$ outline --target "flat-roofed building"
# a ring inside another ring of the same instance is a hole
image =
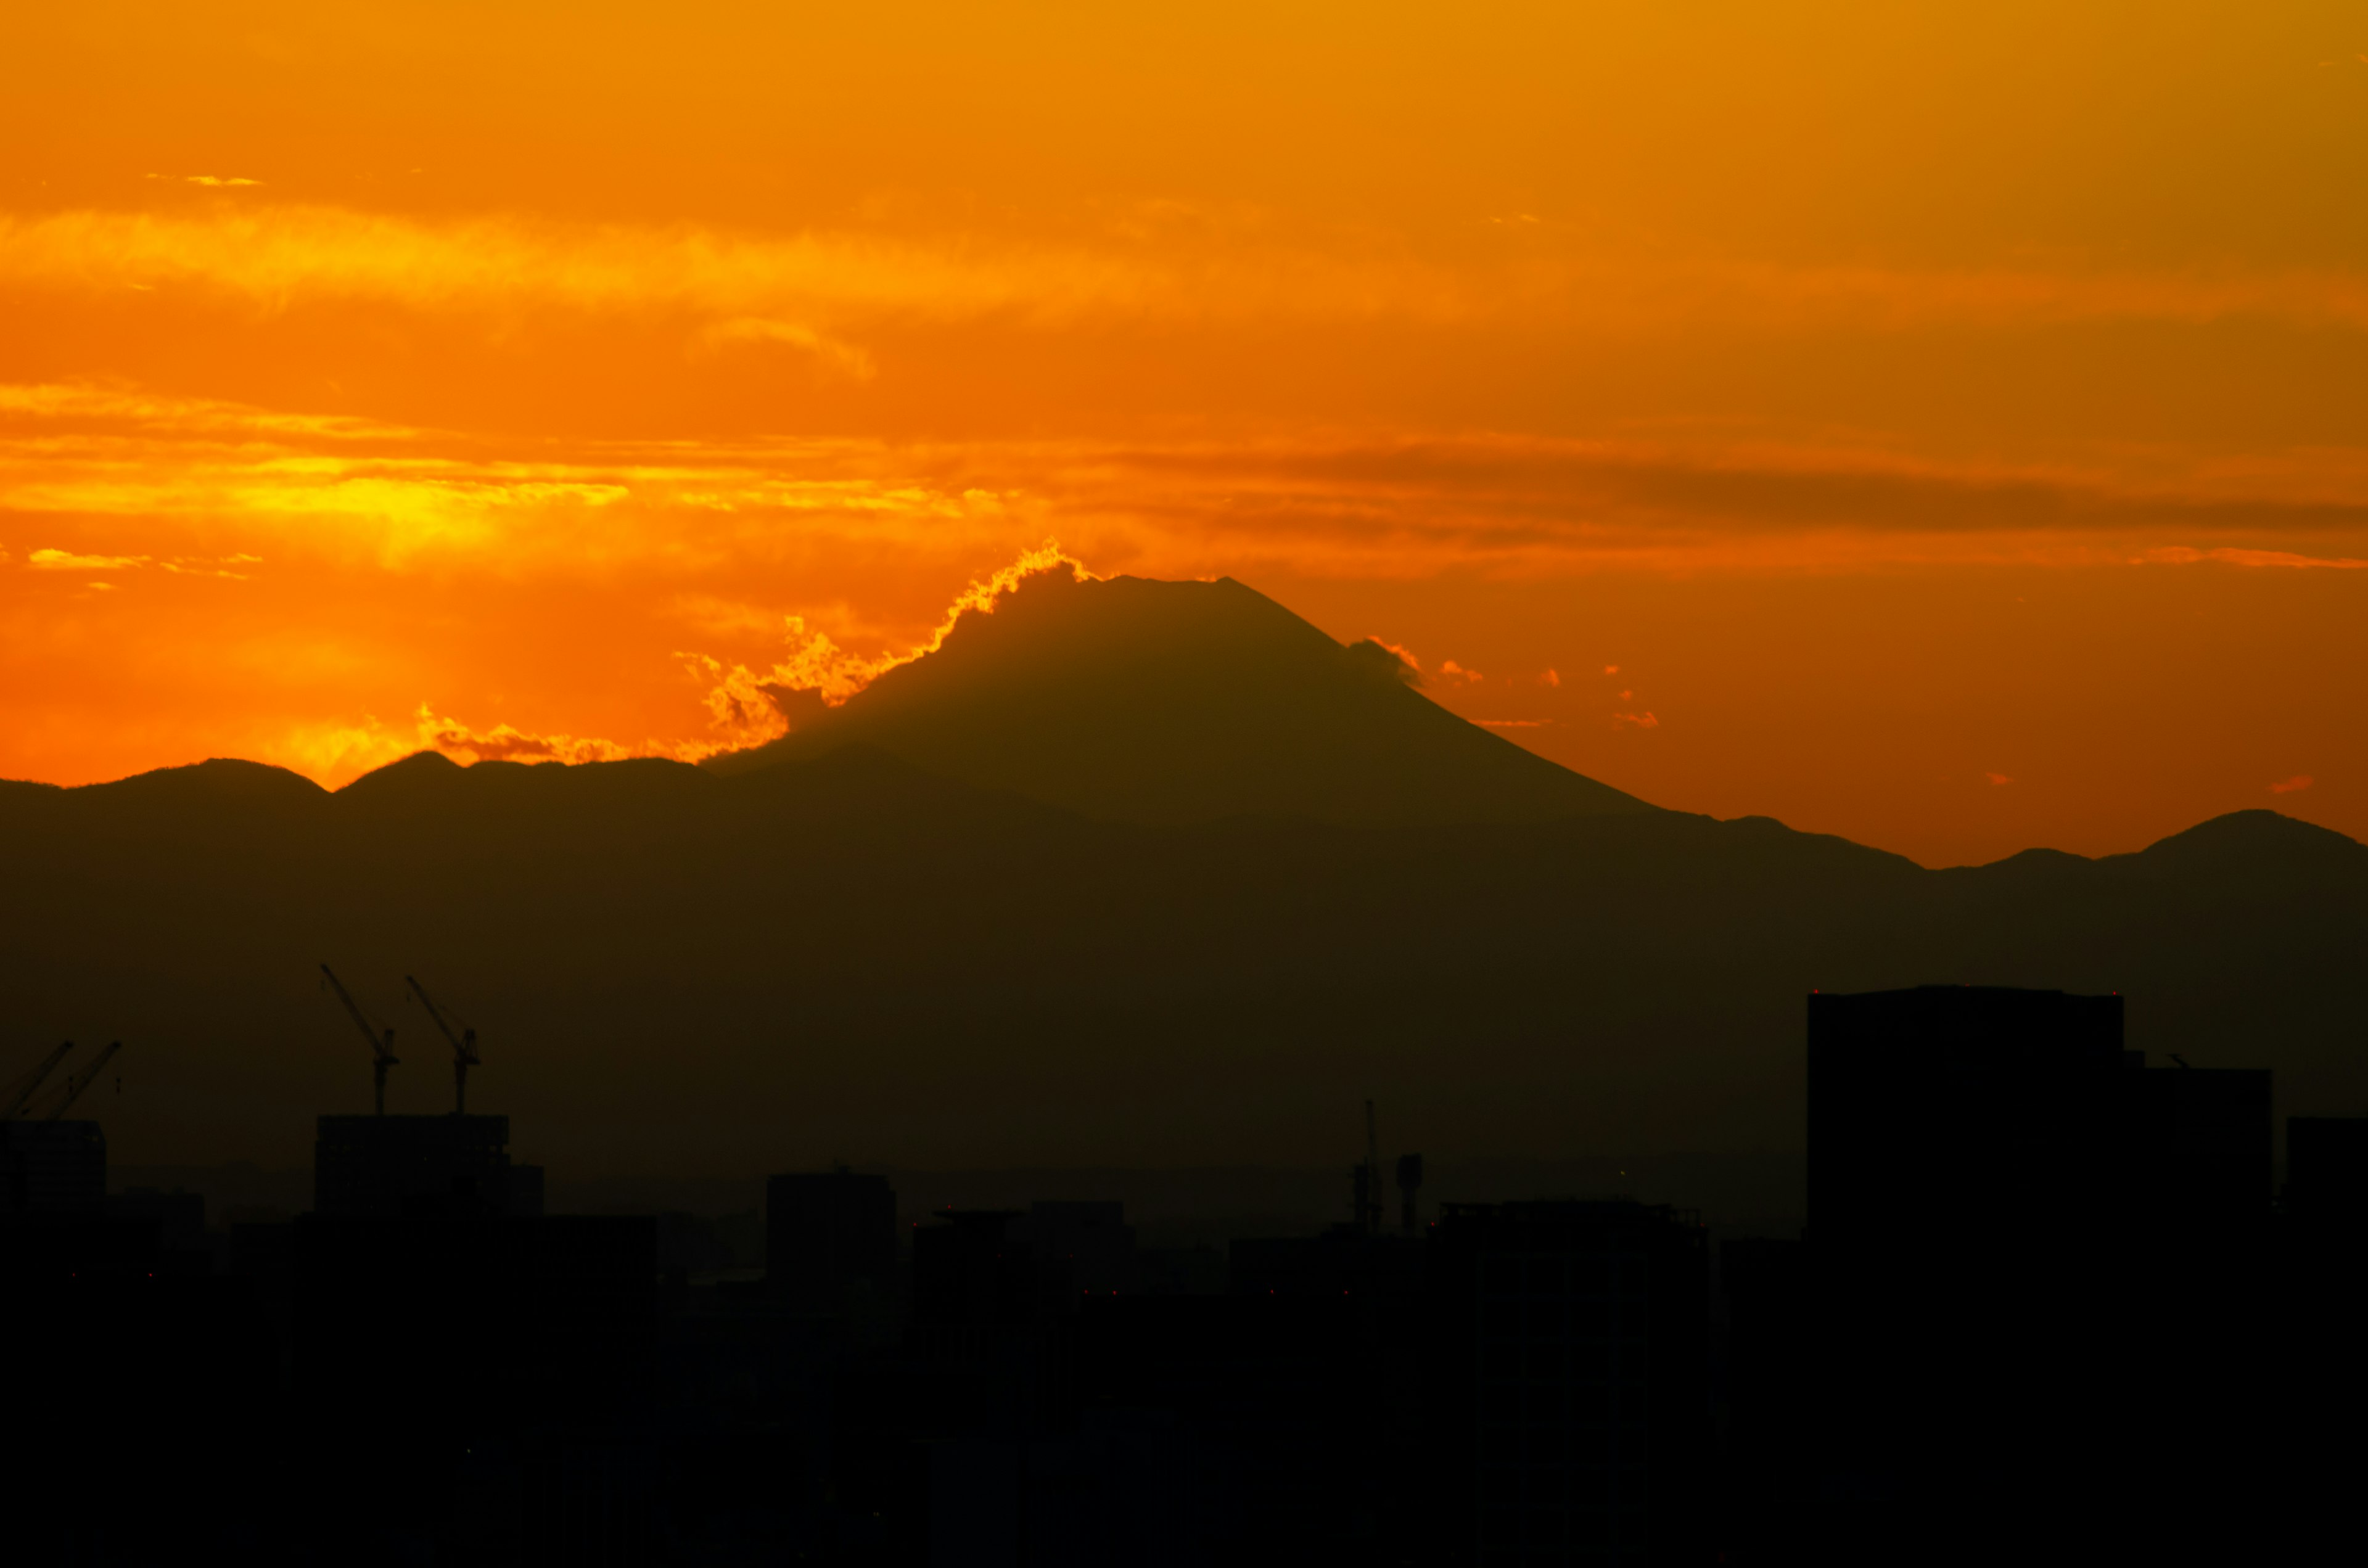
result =
[[[0,1214],[32,1215],[97,1211],[104,1203],[107,1183],[107,1142],[98,1122],[86,1120],[0,1121]]]
[[[1431,1449],[1420,1470],[1440,1484],[1439,1562],[1675,1564],[1702,1559],[1710,1452],[1707,1233],[1691,1212],[1619,1199],[1444,1205],[1429,1244]]]
[[[509,1125],[507,1116],[457,1115],[416,1116],[322,1116],[317,1122],[314,1175],[314,1213],[331,1218],[394,1217],[410,1210],[440,1210],[500,1217],[532,1218],[542,1210],[539,1167],[513,1167],[507,1150]]]

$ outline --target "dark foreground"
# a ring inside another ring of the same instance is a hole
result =
[[[776,1177],[768,1187],[764,1269],[736,1268],[730,1241],[638,1218],[540,1215],[540,1173],[508,1164],[502,1117],[323,1118],[313,1214],[207,1233],[199,1199],[97,1195],[92,1122],[11,1122],[6,1260],[17,1544],[27,1561],[459,1563],[1954,1562],[2030,1556],[2309,1561],[2350,1494],[2364,1374],[2353,1322],[2368,1257],[2368,1120],[2295,1119],[2273,1195],[2270,1074],[2146,1064],[2123,1051],[2120,998],[1951,988],[1810,999],[1810,1223],[1804,1238],[1711,1242],[1692,1213],[1626,1197],[1433,1205],[1417,1158],[1360,1165],[1346,1222],[1316,1236],[1235,1240],[1228,1251],[1139,1246],[1118,1204],[1058,1202],[902,1219],[886,1180],[845,1170]]]

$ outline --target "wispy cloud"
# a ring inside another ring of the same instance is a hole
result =
[[[856,380],[868,381],[877,376],[877,368],[870,352],[801,324],[744,316],[712,324],[700,331],[698,341],[711,350],[737,346],[771,346],[791,347],[810,356],[822,367]]]
[[[210,213],[164,214],[85,210],[35,217],[0,216],[0,284],[70,290],[162,282],[215,290],[273,309],[313,300],[372,300],[424,311],[543,311],[692,317],[728,341],[790,341],[850,317],[964,321],[1000,313],[1044,325],[1148,312],[1173,320],[1273,315],[1446,320],[1467,316],[1482,298],[1441,270],[1410,262],[1295,252],[1213,255],[1200,261],[1147,259],[1130,251],[962,241],[923,243],[855,232],[762,235],[677,227],[572,226],[518,215],[435,222],[330,207],[278,205]]]
[[[990,558],[1057,532],[1091,559],[1175,576],[1279,570],[1338,576],[1418,577],[1450,568],[1510,575],[1605,570],[1864,570],[1890,564],[1982,563],[2356,570],[2368,563],[2368,460],[2351,450],[2288,454],[2274,464],[2194,463],[2183,471],[1941,463],[1844,446],[1413,435],[1172,443],[1003,440],[932,443],[745,437],[698,441],[499,438],[89,383],[0,385],[0,511],[81,521],[86,539],[53,531],[48,548],[95,558],[122,554],[234,570],[218,551],[362,560],[393,570],[472,558],[512,574],[662,563],[672,574],[775,559],[828,539]]]
[[[2137,558],[2140,562],[2153,564],[2194,564],[2207,562],[2250,568],[2316,569],[2355,570],[2368,568],[2368,559],[2347,557],[2320,557],[2283,551],[2230,547],[2197,548],[2176,546],[2149,550]]]
[[[2241,316],[2368,328],[2368,276],[2336,270],[1922,268],[1776,263],[1593,245],[1450,267],[1372,244],[1229,244],[1218,248],[1066,245],[963,237],[920,241],[855,230],[780,235],[680,226],[572,225],[516,214],[439,221],[316,205],[274,204],[223,211],[172,214],[93,210],[0,219],[0,283],[76,290],[168,281],[214,289],[274,307],[311,299],[383,301],[422,310],[528,310],[687,314],[712,324],[768,321],[815,332],[882,314],[947,322],[1003,314],[1042,324],[1125,317],[1186,321],[1278,317],[1440,324],[1504,320],[1625,334],[1658,326],[1736,324],[1784,330],[1952,324],[1988,326],[2113,320],[2211,323]],[[173,176],[216,187],[260,184],[241,176]]]
[[[168,181],[176,179],[180,182],[211,188],[260,187],[265,182],[256,179],[240,176],[220,176],[203,174],[176,176],[149,172],[144,177],[151,181]]]
[[[28,557],[28,563],[33,570],[67,572],[114,571],[148,565],[152,558],[144,555],[119,555],[82,554],[56,549],[45,548],[32,551]]]
[[[2305,790],[2311,788],[2315,781],[2311,775],[2298,774],[2282,781],[2271,784],[2268,788],[2272,794],[2284,794]]]

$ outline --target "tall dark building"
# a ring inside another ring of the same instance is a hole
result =
[[[1067,1288],[1081,1295],[1110,1295],[1129,1287],[1133,1281],[1135,1244],[1133,1229],[1124,1220],[1122,1204],[1116,1201],[1039,1200],[1033,1203],[1020,1228],[1037,1256],[1064,1277]]]
[[[393,1217],[421,1207],[460,1209],[494,1217],[530,1218],[541,1211],[541,1168],[512,1165],[507,1147],[509,1129],[507,1116],[457,1115],[323,1116],[317,1119],[314,1177],[314,1212],[327,1218]]]
[[[1823,1490],[1866,1500],[1862,1540],[1826,1545],[1834,1559],[1877,1554],[1914,1522],[1957,1517],[1960,1546],[1985,1530],[2001,1547],[2042,1517],[2087,1517],[2101,1534],[2085,1546],[2103,1551],[2115,1526],[2080,1504],[2174,1468],[2161,1435],[2184,1432],[2192,1462],[2240,1425],[2244,1369],[2236,1352],[2255,1305],[2270,1210],[2270,1075],[2265,1072],[2151,1069],[2123,1045],[2121,997],[1947,985],[1808,998],[1809,1206],[1805,1264],[1816,1292]]]
[[[18,1120],[0,1122],[0,1216],[70,1213],[95,1210],[104,1202],[107,1180],[107,1143],[99,1123],[87,1120]]]
[[[1705,1231],[1691,1214],[1626,1199],[1443,1205],[1429,1259],[1433,1453],[1426,1469],[1440,1479],[1440,1535],[1429,1560],[1455,1563],[1687,1563],[1706,1561],[1708,1285]]]
[[[768,1288],[797,1312],[837,1314],[850,1311],[850,1290],[884,1308],[896,1275],[898,1246],[895,1196],[885,1176],[855,1174],[842,1167],[827,1172],[776,1175],[767,1183],[766,1261]]]
[[[2277,1333],[2268,1340],[2270,1375],[2283,1391],[2267,1447],[2277,1456],[2282,1494],[2304,1501],[2303,1521],[2316,1517],[2323,1539],[2353,1528],[2358,1492],[2359,1444],[2351,1438],[2352,1414],[2368,1407],[2368,1342],[2360,1332],[2360,1303],[2368,1298],[2368,1118],[2294,1118],[2287,1121],[2287,1179],[2284,1187]]]
[[[2288,1215],[2307,1224],[2356,1229],[2368,1226],[2368,1118],[2292,1118],[2287,1121],[2287,1175],[2283,1205]]]
[[[1031,1245],[1020,1213],[1000,1210],[946,1210],[934,1215],[914,1235],[913,1299],[915,1321],[928,1328],[1020,1328],[1074,1311],[1066,1270],[1046,1267]]]

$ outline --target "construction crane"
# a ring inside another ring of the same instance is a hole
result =
[[[448,1020],[446,1009],[440,1009],[416,978],[406,974],[405,983],[454,1049],[455,1116],[465,1114],[465,1091],[469,1068],[481,1064],[474,1028],[455,1017]],[[456,1034],[453,1025],[457,1020],[461,1025],[461,1032]]]
[[[100,1076],[108,1062],[121,1048],[121,1041],[112,1041],[95,1058],[77,1072],[70,1075],[60,1087],[56,1102],[41,1119],[53,1122],[61,1119],[91,1084]]]
[[[57,1047],[35,1067],[0,1088],[0,1096],[7,1098],[6,1109],[0,1112],[0,1120],[15,1119],[34,1096],[51,1071],[73,1050],[73,1042],[69,1040]]]
[[[375,1114],[383,1116],[387,1072],[393,1066],[400,1063],[393,1052],[394,1031],[390,1026],[381,1032],[372,1024],[326,963],[322,962],[321,971],[373,1050]]]

